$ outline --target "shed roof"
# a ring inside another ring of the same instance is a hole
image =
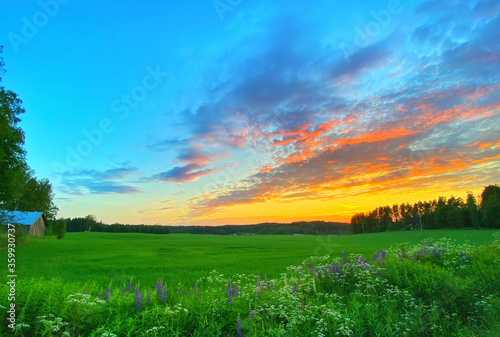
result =
[[[42,214],[43,216],[43,212],[33,212],[11,211],[6,211],[0,210],[0,213],[2,213],[2,216],[5,216],[9,218],[8,221],[9,222],[26,225],[32,225]]]

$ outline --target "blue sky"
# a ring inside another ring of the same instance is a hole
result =
[[[7,70],[2,84],[20,95],[26,109],[21,126],[26,132],[27,161],[39,177],[51,179],[60,216],[72,217],[93,214],[107,222],[202,224],[237,223],[315,219],[348,221],[353,214],[386,203],[421,200],[473,190],[477,192],[485,185],[499,182],[500,4],[496,1],[366,1],[362,2],[216,1],[169,2],[154,1],[110,3],[44,0],[37,2],[8,2],[0,15],[0,38]]]

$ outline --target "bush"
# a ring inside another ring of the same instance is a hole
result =
[[[59,219],[55,221],[53,225],[53,231],[57,238],[59,239],[63,239],[66,233],[66,225],[67,227],[66,220],[64,219]]]

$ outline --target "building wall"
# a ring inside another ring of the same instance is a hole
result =
[[[41,215],[34,223],[30,226],[28,234],[30,235],[39,236],[43,236],[45,232],[45,224],[43,219]]]

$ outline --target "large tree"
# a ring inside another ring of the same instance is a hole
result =
[[[19,116],[26,112],[22,106],[22,102],[17,94],[0,85],[0,209],[27,211],[40,211],[45,212],[48,218],[53,219],[57,212],[57,208],[53,203],[52,187],[49,181],[45,179],[38,180],[26,163],[26,152],[24,148],[24,133],[19,124],[21,120]],[[5,71],[3,59],[1,56],[2,46],[0,46],[0,84]]]

